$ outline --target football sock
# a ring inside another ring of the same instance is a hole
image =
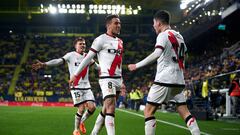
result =
[[[200,135],[200,131],[196,120],[192,115],[189,115],[185,120],[186,123],[188,128],[190,131],[192,135]]]
[[[79,125],[81,120],[82,115],[81,115],[77,113],[76,112],[75,119],[75,130],[78,130],[79,129]]]
[[[154,116],[150,117],[149,117],[145,119],[145,135],[155,135],[156,125],[156,120]]]
[[[98,116],[93,129],[91,135],[97,135],[100,131],[104,125],[105,116],[101,111]]]
[[[92,112],[88,110],[86,111],[85,111],[81,119],[81,123],[85,121],[88,117],[94,113],[95,112]]]
[[[108,135],[115,135],[115,129],[114,118],[114,114],[112,114],[106,113],[105,121],[105,125],[107,132]]]

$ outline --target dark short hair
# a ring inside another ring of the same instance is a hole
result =
[[[160,10],[156,12],[154,16],[154,19],[160,20],[162,23],[166,24],[170,24],[170,13],[168,11],[162,10]]]
[[[117,15],[108,15],[105,19],[105,24],[109,24],[112,20],[114,18],[119,18],[119,16]]]
[[[76,38],[73,42],[74,47],[78,41],[85,41],[85,39],[81,37]]]

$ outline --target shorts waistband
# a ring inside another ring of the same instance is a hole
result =
[[[123,77],[120,76],[101,76],[98,78],[103,79],[108,79],[106,78],[115,79],[119,79]]]
[[[167,87],[177,87],[184,88],[186,86],[183,84],[171,84],[165,83],[155,82],[152,84],[154,84]]]
[[[90,88],[70,88],[70,90],[88,90],[92,88]]]

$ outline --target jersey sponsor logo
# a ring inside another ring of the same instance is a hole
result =
[[[81,63],[82,62],[75,62],[75,66],[79,66]]]
[[[117,49],[108,49],[108,53],[110,53],[115,54],[120,56],[122,52],[122,50],[121,49],[115,50]]]
[[[116,67],[121,68],[122,58],[123,49],[122,42],[121,40],[118,40],[118,47],[117,51],[116,49],[111,49],[107,50],[111,52],[108,53],[113,52],[115,54],[116,54],[114,59],[111,65],[110,69],[108,69],[109,74],[110,76],[114,76],[115,74],[116,68],[118,68]]]

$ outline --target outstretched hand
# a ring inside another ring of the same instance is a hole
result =
[[[33,70],[37,70],[46,66],[46,64],[38,60],[37,59],[37,63],[33,64],[32,63],[32,68]]]
[[[128,67],[129,71],[135,71],[136,69],[136,64],[129,64]]]

